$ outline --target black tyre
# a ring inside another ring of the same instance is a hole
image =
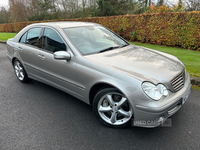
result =
[[[113,88],[104,88],[106,89],[101,89],[96,95],[93,102],[93,110],[100,122],[107,126],[117,128],[123,128],[127,127],[131,125],[131,120],[133,112],[133,110],[129,101],[126,97],[117,90]]]
[[[13,63],[14,71],[16,76],[22,83],[26,83],[30,81],[30,78],[28,78],[27,74],[24,68],[19,60],[15,59]]]

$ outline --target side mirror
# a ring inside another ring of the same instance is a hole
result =
[[[58,51],[54,53],[54,58],[60,60],[65,60],[69,61],[71,58],[71,56],[69,52],[63,51]]]

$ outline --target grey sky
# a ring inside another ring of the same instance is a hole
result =
[[[179,4],[178,3],[178,0],[168,0],[169,2],[175,5]]]
[[[7,8],[8,6],[8,0],[0,0],[0,6],[3,6]]]

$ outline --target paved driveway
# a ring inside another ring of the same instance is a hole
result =
[[[0,44],[0,150],[41,150],[82,149],[96,149],[127,149],[164,149],[168,150],[173,149],[191,149],[200,149],[200,91],[192,89],[191,95],[188,100],[180,110],[172,118],[172,127],[161,127],[150,129],[135,127],[124,129],[114,129],[106,127],[100,124],[93,113],[91,107],[86,104],[67,94],[54,88],[36,81],[26,84],[20,83],[15,76],[11,65],[6,57],[6,48],[5,44]]]

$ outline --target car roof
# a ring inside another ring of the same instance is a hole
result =
[[[51,22],[37,23],[31,25],[44,25],[53,26],[57,26],[61,28],[66,28],[75,27],[90,26],[98,25],[99,24],[88,22],[80,22],[76,21],[78,22],[74,21],[62,21],[58,22]]]

